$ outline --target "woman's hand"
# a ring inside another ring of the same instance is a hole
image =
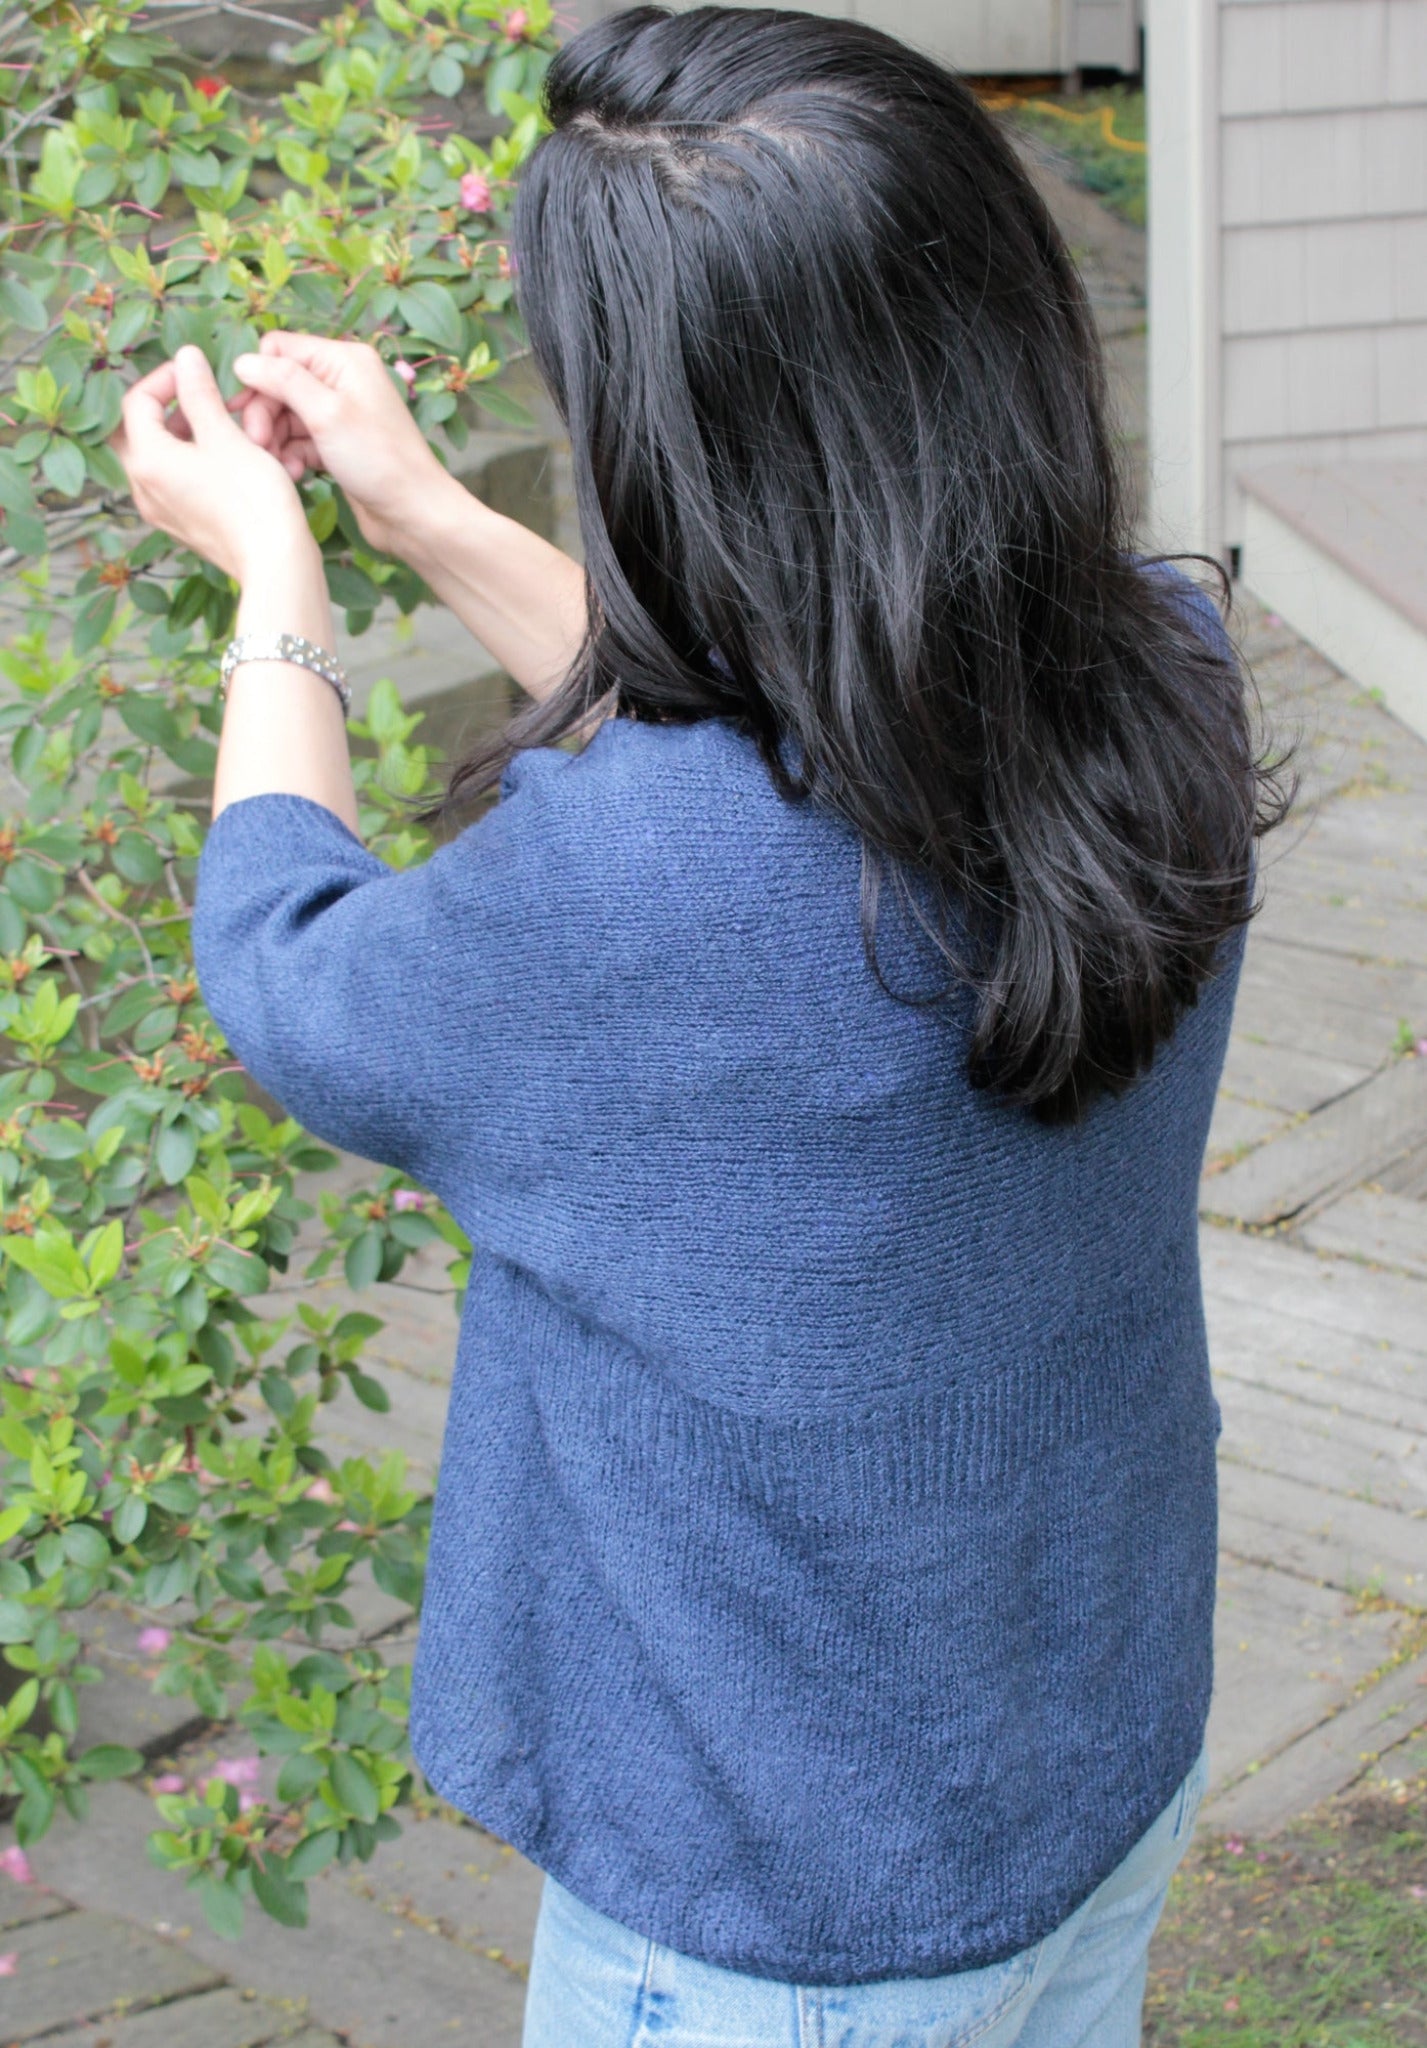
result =
[[[277,330],[262,335],[258,353],[237,357],[233,370],[248,390],[240,403],[244,429],[255,444],[271,452],[295,480],[309,467],[320,468],[342,487],[368,544],[380,552],[401,556],[404,542],[423,523],[433,496],[450,491],[452,480],[433,454],[377,351],[368,344]]]
[[[428,446],[383,361],[370,345],[275,330],[262,336],[259,353],[237,357],[234,374],[248,387],[239,404],[246,432],[298,479],[308,467],[321,468],[343,488],[369,546],[404,560],[524,689],[537,698],[547,696],[567,674],[582,644],[586,621],[585,581],[579,565],[539,536],[486,506],[443,467]]]
[[[109,440],[127,475],[136,507],[141,516],[240,581],[264,563],[290,558],[295,551],[315,548],[293,479],[279,460],[243,433],[227,407],[202,350],[189,344],[130,388],[123,401],[121,425]]]

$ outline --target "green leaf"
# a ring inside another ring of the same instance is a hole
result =
[[[197,1887],[204,1915],[213,1931],[223,1939],[236,1940],[243,1934],[244,1908],[242,1898],[232,1885],[211,1877],[204,1877]]]
[[[82,1776],[95,1781],[103,1781],[132,1775],[142,1769],[144,1760],[139,1751],[117,1744],[101,1744],[88,1749],[76,1759],[76,1767]]]
[[[163,878],[163,858],[154,843],[143,834],[134,830],[127,830],[121,833],[111,852],[112,865],[123,878],[138,885],[151,885]]]
[[[13,277],[0,276],[0,313],[20,327],[33,332],[43,331],[50,323],[44,302],[30,288]]]
[[[448,289],[431,279],[408,286],[400,291],[397,303],[399,314],[413,334],[431,341],[448,354],[461,355],[465,344],[463,319]]]
[[[374,1283],[380,1275],[384,1251],[383,1234],[375,1225],[368,1225],[353,1240],[345,1253],[344,1268],[348,1284],[357,1291]]]
[[[122,1500],[114,1512],[110,1528],[116,1541],[126,1546],[135,1542],[142,1533],[148,1518],[148,1502],[142,1495],[130,1493]]]
[[[132,1040],[135,1050],[148,1053],[169,1042],[174,1036],[180,1013],[176,1005],[164,1002],[148,1009],[133,1030]],[[180,1174],[166,1175],[171,1181],[179,1179],[191,1169],[192,1158]]]
[[[109,1542],[101,1531],[91,1524],[73,1522],[62,1531],[62,1541],[65,1553],[71,1562],[82,1569],[94,1571],[105,1569],[110,1562],[111,1554]]]
[[[12,1598],[0,1599],[0,1643],[19,1643],[28,1642],[34,1634],[39,1618],[36,1612]]]
[[[0,449],[0,506],[12,511],[31,512],[34,508],[34,492],[28,475],[9,449]]]
[[[335,603],[349,609],[366,609],[374,607],[380,600],[380,591],[363,572],[351,564],[329,561],[324,564],[329,592]]]
[[[118,700],[120,715],[127,727],[140,739],[165,748],[180,737],[178,723],[168,706],[160,697],[143,695],[128,689]]]
[[[535,424],[533,416],[526,407],[497,386],[482,383],[475,388],[474,395],[481,408],[506,424],[525,430],[533,428]]]
[[[287,1859],[287,1872],[290,1880],[305,1881],[315,1876],[336,1857],[340,1843],[339,1830],[328,1828],[308,1836],[299,1842]]]
[[[359,1820],[370,1824],[376,1820],[379,1809],[378,1790],[368,1771],[352,1753],[340,1750],[332,1760],[330,1775],[333,1790],[340,1805]]]
[[[115,1216],[100,1232],[88,1257],[90,1283],[96,1291],[108,1285],[117,1274],[122,1263],[124,1241],[122,1220]]]
[[[348,1376],[352,1389],[358,1400],[371,1411],[381,1413],[390,1412],[391,1402],[387,1389],[378,1381],[354,1367],[349,1369]]]
[[[218,157],[211,151],[196,152],[174,145],[169,149],[169,162],[173,176],[182,184],[206,191],[218,187],[222,180],[222,170]]]
[[[447,53],[443,52],[432,61],[428,73],[428,82],[432,91],[444,97],[454,97],[461,91],[465,81],[465,73],[459,62]]]
[[[72,441],[62,436],[56,436],[45,451],[40,464],[42,472],[51,485],[62,494],[72,498],[79,495],[85,484],[87,473],[83,450]]]
[[[76,621],[72,639],[73,652],[83,656],[101,643],[113,620],[117,603],[117,592],[106,590],[95,594],[82,609]]]
[[[308,1902],[305,1886],[278,1873],[271,1865],[265,1868],[254,1865],[251,1871],[253,1891],[258,1903],[269,1916],[284,1926],[299,1928],[306,1927],[308,1918]]]
[[[324,1774],[324,1767],[319,1757],[303,1752],[287,1758],[278,1776],[276,1789],[278,1798],[286,1802],[296,1803],[310,1796],[316,1789]]]
[[[183,1596],[188,1588],[188,1574],[184,1559],[180,1556],[150,1566],[144,1577],[142,1597],[146,1604],[156,1608],[171,1605]]]
[[[58,872],[24,856],[17,856],[6,871],[9,893],[25,910],[43,915],[53,908],[63,890],[63,878]]]
[[[210,1251],[204,1263],[204,1269],[210,1280],[231,1293],[241,1296],[265,1292],[270,1284],[270,1273],[265,1261],[253,1254],[220,1243]]]

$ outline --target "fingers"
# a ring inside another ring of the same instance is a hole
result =
[[[207,359],[196,345],[186,344],[178,350],[173,360],[177,398],[195,441],[201,442],[211,436],[224,436],[236,430],[236,423],[231,417]]]
[[[377,356],[369,344],[346,341],[300,332],[277,329],[266,332],[261,338],[259,346],[262,355],[294,362],[320,378],[336,377],[366,355]]]
[[[341,402],[335,391],[295,359],[277,354],[247,354],[235,358],[234,372],[244,384],[275,404],[289,408],[310,432],[319,434],[336,420]]]
[[[278,403],[253,389],[244,387],[229,402],[230,408],[240,414],[241,425],[248,437],[260,446],[272,448],[276,445],[278,420],[282,410]]]

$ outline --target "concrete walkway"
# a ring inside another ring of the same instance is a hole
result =
[[[1272,719],[1299,737],[1305,801],[1266,854],[1266,909],[1256,923],[1203,1185],[1203,1261],[1217,1388],[1223,1410],[1221,1574],[1210,1825],[1268,1832],[1372,1768],[1390,1772],[1427,1719],[1427,1060],[1405,1050],[1427,1035],[1427,748],[1260,610],[1237,622]],[[312,1928],[298,1935],[254,1914],[236,1948],[210,1935],[179,1883],[152,1868],[142,1848],[153,1808],[138,1787],[98,1787],[87,1828],[58,1825],[32,1857],[47,1892],[0,1883],[0,1952],[16,1953],[15,1976],[0,1981],[0,2042],[47,2039],[71,2048],[248,2048],[278,2040],[399,2048],[451,2039],[479,2048],[515,2048],[540,1878],[513,1852],[439,1808],[419,1818],[365,1870],[328,1872],[312,1886]],[[401,1445],[421,1468],[434,1470],[455,1330],[440,1260],[425,1259],[380,1295],[393,1412],[379,1418],[345,1400],[331,1412],[332,1449]],[[110,1614],[93,1649],[111,1671],[92,1734],[139,1743],[195,1772],[226,1741],[186,1730],[170,1702],[154,1701],[134,1648],[135,1619]],[[1121,321],[1127,411],[1134,407],[1133,244],[1114,222],[1094,247],[1095,215],[1078,203],[1072,230],[1103,314]],[[441,620],[417,622],[437,669],[455,647]],[[376,1596],[362,1616],[368,1630],[406,1628],[400,1612]]]

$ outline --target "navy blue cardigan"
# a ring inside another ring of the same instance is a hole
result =
[[[778,796],[752,745],[722,721],[667,727],[616,720],[578,754],[540,749],[517,759],[497,807],[417,871],[392,873],[316,803],[274,794],[236,803],[216,821],[201,863],[194,941],[205,998],[245,1065],[318,1135],[407,1172],[441,1194],[477,1247],[451,1395],[415,1681],[413,1747],[436,1790],[597,1908],[649,1937],[717,1965],[807,1984],[938,1974],[1001,1960],[1053,1930],[1124,1856],[1196,1760],[1209,1703],[1215,1563],[1215,1434],[1196,1250],[1196,1183],[1230,1019],[1239,948],[1138,1085],[1073,1128],[1046,1128],[967,1085],[965,1003],[940,1014],[897,1004],[875,984],[859,940],[859,847],[843,822]]]

